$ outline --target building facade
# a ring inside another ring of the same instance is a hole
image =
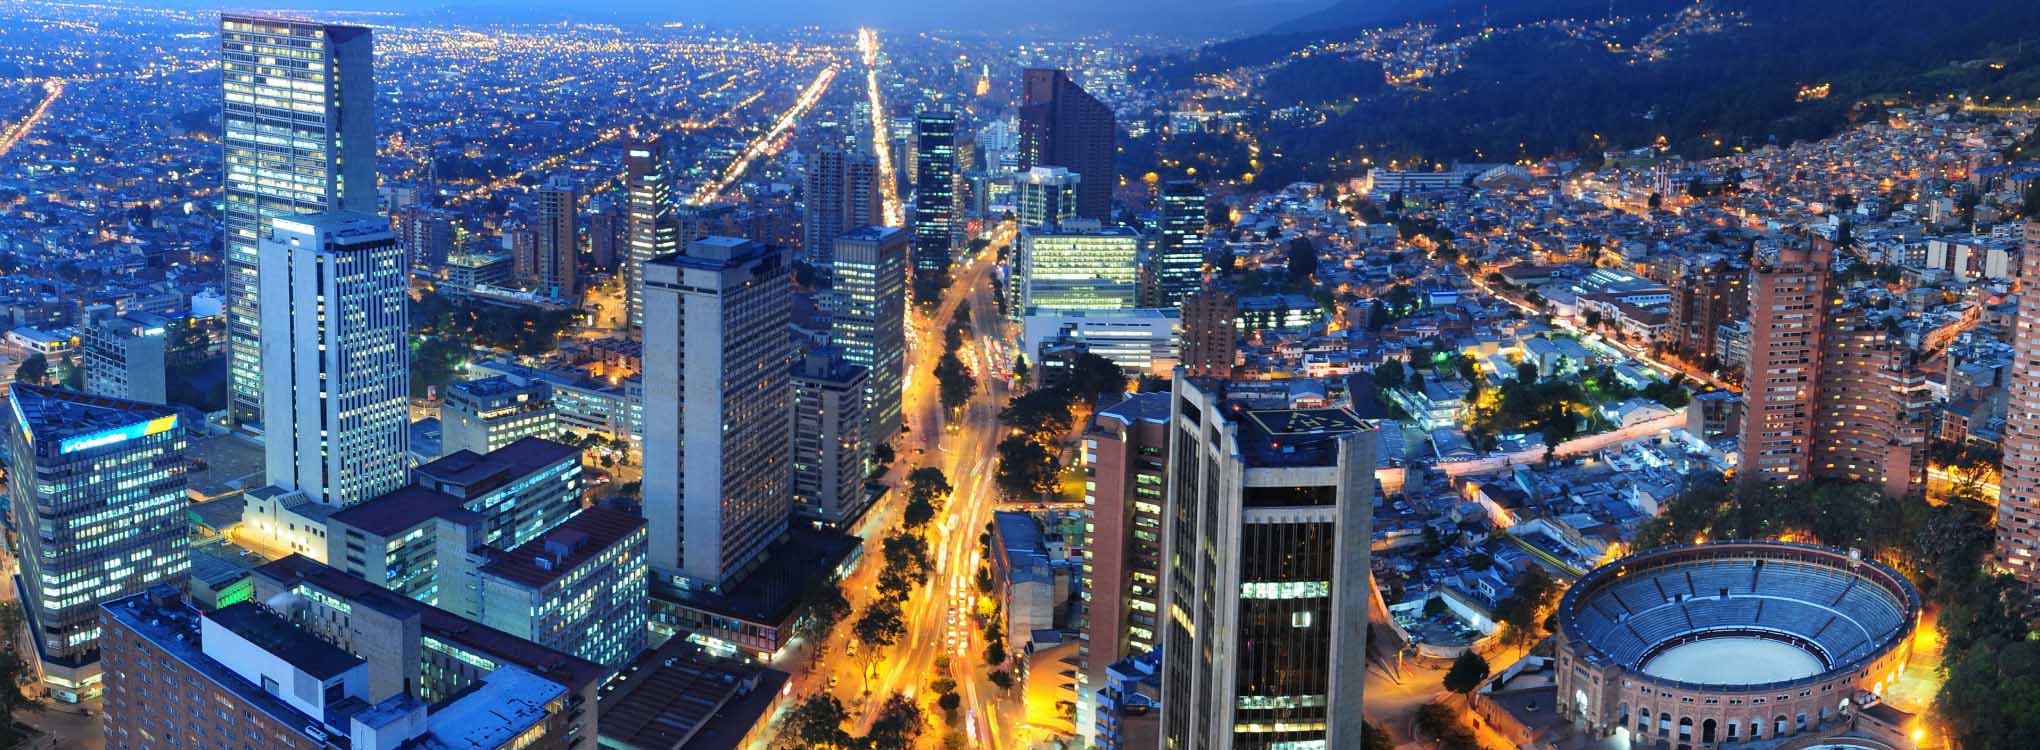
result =
[[[383,218],[349,211],[272,220],[272,233],[261,244],[263,308],[263,398],[267,483],[298,492],[322,506],[343,507],[383,494],[407,483],[410,386],[405,252]]]
[[[1740,475],[1748,483],[1779,483],[1800,481],[1810,476],[1817,385],[1821,347],[1822,320],[1829,275],[1827,255],[1798,247],[1779,249],[1775,256],[1756,258],[1751,271],[1749,317],[1750,332],[1745,393],[1746,407],[1742,426]]]
[[[1095,222],[1079,220],[1062,223],[1057,229],[1035,228],[1020,230],[1014,285],[1018,293],[1012,308],[1017,317],[1037,311],[1072,310],[1124,310],[1139,307],[1144,237],[1128,227],[1103,227]]]
[[[1079,675],[1078,717],[1085,717],[1101,703],[1097,695],[1108,683],[1108,669],[1119,660],[1148,653],[1159,645],[1164,490],[1167,481],[1170,395],[1148,391],[1099,410],[1084,435],[1083,460],[1088,478],[1086,502],[1090,533],[1084,545],[1085,637],[1080,652],[1083,662]]]
[[[1111,108],[1088,93],[1059,69],[1025,69],[1018,115],[1020,170],[1049,165],[1064,167],[1080,175],[1077,216],[1106,223],[1111,220],[1112,191],[1117,182],[1114,161],[1116,153],[1116,122]]]
[[[264,419],[262,327],[259,243],[271,235],[270,221],[278,217],[335,210],[376,211],[376,132],[371,30],[366,27],[284,20],[240,14],[223,14],[220,29],[223,96],[222,146],[224,163],[223,209],[230,375],[233,416],[238,423]]]
[[[1162,624],[1162,727],[1164,746],[1181,750],[1295,747],[1359,747],[1367,619],[1353,614],[1364,611],[1369,576],[1369,539],[1376,463],[1375,429],[1346,409],[1256,409],[1225,400],[1223,380],[1198,383],[1178,377],[1172,394],[1169,475],[1164,502]]]
[[[649,600],[645,521],[637,515],[593,506],[580,511],[557,526],[516,547],[484,554],[473,571],[473,620],[515,636],[617,670],[646,649]],[[459,606],[443,605],[461,615]]]
[[[2032,364],[2040,361],[2040,294],[2021,294],[2014,333],[2015,357],[2008,380],[2008,402],[2003,447],[2003,463],[1994,559],[2000,569],[2017,577],[2040,600],[2040,365]],[[2021,289],[2040,289],[2040,237],[2040,221],[2029,221],[2025,226],[2020,285]]]
[[[1046,227],[1051,229],[1077,217],[1078,188],[1082,177],[1060,166],[1037,166],[1014,175],[1015,211],[1017,226],[1024,228]]]
[[[556,175],[536,191],[538,214],[535,250],[536,292],[542,295],[571,302],[578,301],[578,268],[579,226],[577,186],[565,175]]]
[[[480,454],[491,452],[528,437],[551,438],[559,433],[559,424],[550,385],[545,382],[498,375],[448,384],[442,392],[441,418],[442,430],[442,454],[448,455],[464,450]]]
[[[1232,289],[1220,286],[1210,286],[1183,297],[1180,302],[1182,333],[1181,361],[1190,376],[1197,377],[1230,377],[1238,358],[1239,316],[1239,297]]]
[[[811,154],[805,164],[803,176],[804,198],[802,222],[802,260],[827,274],[833,267],[837,239],[860,227],[884,224],[876,159],[867,154],[847,152],[833,145],[824,145]]]
[[[770,543],[784,534],[790,517],[788,456],[790,403],[788,368],[791,359],[789,254],[782,249],[736,238],[714,237],[690,243],[685,254],[664,256],[644,265],[645,327],[643,498],[651,531],[650,552],[654,571],[697,585],[715,587],[742,573]]]
[[[797,516],[824,527],[839,528],[862,512],[866,502],[865,480],[870,449],[864,441],[867,434],[865,396],[868,389],[868,370],[844,360],[832,349],[817,349],[796,362],[790,375],[793,403],[791,451],[793,513]]]
[[[961,178],[960,145],[965,134],[958,114],[945,108],[918,113],[913,122],[913,191],[911,204],[912,262],[915,275],[939,278],[947,273],[962,235],[960,183]]]
[[[834,253],[836,289],[846,302],[833,318],[830,342],[850,363],[866,368],[865,443],[871,449],[890,443],[901,429],[905,379],[906,294],[908,233],[898,228],[867,226],[855,229],[837,240]]]
[[[1867,318],[1868,308],[1829,306],[1822,336],[1812,469],[1815,476],[1872,483],[1892,497],[1902,497],[1924,488],[1928,439],[1933,423],[1934,398],[1927,373],[1920,367],[1920,353],[1880,323]]]
[[[1206,196],[1202,187],[1193,181],[1170,181],[1161,186],[1158,198],[1159,230],[1155,247],[1150,256],[1147,275],[1151,292],[1144,306],[1173,307],[1180,305],[1185,297],[1201,288],[1204,258],[1204,239],[1206,224]]]
[[[478,547],[514,548],[557,526],[580,508],[584,480],[580,452],[573,447],[537,438],[527,438],[484,455],[460,450],[416,469],[413,484],[332,514],[326,519],[326,546],[323,561],[337,569],[422,602],[439,604],[441,595],[440,564]]]
[[[167,347],[171,324],[166,318],[148,313],[135,312],[124,316],[105,318],[89,322],[84,328],[82,346],[85,371],[84,384],[86,392],[101,396],[160,404],[167,402]]]
[[[101,685],[97,604],[165,583],[182,589],[189,571],[186,511],[186,435],[175,410],[160,405],[96,397],[53,388],[15,382],[8,395],[7,428],[9,504],[17,540],[22,612],[39,656],[45,685],[56,699],[73,703],[99,694]]]
[[[627,311],[625,317],[629,330],[640,331],[644,324],[641,268],[644,263],[679,250],[678,225],[674,221],[674,205],[670,169],[663,139],[654,137],[631,143],[625,151],[625,190],[628,197],[627,218],[627,254],[621,261]]]

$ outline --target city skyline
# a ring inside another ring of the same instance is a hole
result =
[[[0,682],[14,681],[0,746],[133,750],[192,747],[754,750],[1753,750],[2022,750],[2040,741],[2040,722],[2016,709],[2040,657],[2040,337],[2040,7],[1989,0],[1754,3],[1203,0],[984,7],[911,1],[409,6],[366,0],[244,14],[175,5],[0,3],[0,412],[9,510],[0,544]]]

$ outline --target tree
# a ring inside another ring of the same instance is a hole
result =
[[[1094,353],[1084,352],[1067,368],[1057,371],[1054,378],[1049,379],[1048,387],[1065,390],[1070,401],[1080,400],[1088,404],[1095,404],[1100,393],[1124,391],[1127,381],[1125,373],[1115,362]]]
[[[903,514],[903,522],[908,529],[920,529],[937,515],[945,503],[947,497],[953,490],[940,468],[930,466],[915,469],[907,478],[909,499]]]
[[[32,677],[30,666],[22,657],[16,647],[24,628],[24,618],[19,602],[0,603],[0,638],[4,638],[4,644],[0,644],[0,687],[0,711],[5,711],[4,716],[12,717],[22,712],[41,712],[47,708],[42,699],[25,695],[18,687]],[[12,721],[0,722],[0,738],[11,741],[21,739],[12,729]]]
[[[842,619],[851,613],[852,606],[843,593],[840,580],[833,580],[812,592],[806,606],[806,613],[796,622],[796,634],[801,638],[815,644],[811,657],[811,669],[817,664],[826,643],[826,636]]]
[[[1373,368],[1372,374],[1375,384],[1382,389],[1391,389],[1400,387],[1405,383],[1406,375],[1401,359],[1389,359]]]
[[[1319,254],[1314,242],[1306,237],[1296,237],[1289,242],[1287,257],[1287,270],[1289,279],[1293,282],[1307,280],[1319,269]]]
[[[1032,498],[1044,495],[1054,489],[1057,475],[1060,469],[1059,462],[1049,451],[1038,443],[1020,436],[1007,437],[997,447],[999,458],[995,479],[999,487],[1010,496]]]
[[[1416,725],[1419,731],[1435,737],[1442,737],[1447,731],[1457,727],[1457,716],[1451,708],[1440,703],[1427,702],[1417,710]]]
[[[1469,649],[1456,658],[1448,671],[1443,678],[1443,684],[1446,690],[1463,695],[1470,695],[1490,675],[1490,667],[1484,658],[1477,653]]]
[[[1032,439],[1043,442],[1049,441],[1068,432],[1073,426],[1074,416],[1071,410],[1072,392],[1061,386],[1048,386],[1011,398],[999,416],[1001,423],[1021,429]]]
[[[1010,369],[1015,378],[1023,382],[1027,381],[1031,368],[1024,354],[1016,355],[1014,363]]]
[[[931,568],[927,541],[921,535],[901,532],[890,535],[882,540],[882,552],[887,569],[900,571],[911,578],[918,580]]]
[[[870,668],[881,649],[891,646],[905,633],[905,625],[899,603],[889,598],[882,598],[866,609],[865,614],[856,621],[853,634],[864,647],[860,654],[866,662],[861,672],[867,694]]]
[[[865,739],[865,747],[871,750],[911,750],[916,740],[925,729],[925,719],[919,706],[911,699],[899,693],[893,693],[882,706]]]
[[[1543,626],[1545,615],[1554,604],[1561,590],[1557,583],[1543,567],[1533,564],[1514,580],[1511,594],[1497,604],[1495,619],[1505,625],[1503,644],[1513,647],[1526,646],[1541,639],[1545,633]]]
[[[988,679],[996,686],[1003,690],[1009,690],[1014,686],[1015,682],[1010,672],[1003,670],[997,670],[992,672],[988,675]]]
[[[853,738],[841,726],[850,718],[843,706],[834,696],[819,692],[797,703],[789,713],[775,746],[792,750],[796,748],[818,750],[849,750],[857,746]]]
[[[939,694],[937,704],[944,710],[946,714],[953,716],[961,706],[961,699],[959,695],[953,692],[945,692]]]
[[[39,352],[35,352],[23,361],[16,371],[15,378],[17,382],[41,385],[46,380],[49,370],[49,363],[46,356]]]
[[[1393,750],[1394,744],[1392,736],[1381,726],[1372,722],[1363,722],[1362,750]]]
[[[1536,384],[1539,378],[1539,372],[1537,367],[1533,362],[1526,361],[1516,364],[1516,379],[1519,384],[1532,385]]]
[[[966,369],[954,351],[950,351],[941,358],[933,372],[938,381],[939,399],[944,409],[953,411],[965,404],[976,387],[977,381]]]

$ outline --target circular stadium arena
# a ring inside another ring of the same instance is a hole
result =
[[[1802,544],[1763,542],[1721,542],[1646,550],[1595,569],[1572,585],[1560,603],[1556,654],[1559,712],[1595,736],[1613,737],[1638,750],[1712,750],[1838,731],[1851,713],[1896,681],[1908,657],[1921,606],[1918,592],[1900,573],[1848,551]]]

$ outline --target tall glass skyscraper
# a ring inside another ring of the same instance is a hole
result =
[[[1114,161],[1116,150],[1116,121],[1113,111],[1057,69],[1029,69],[1023,72],[1022,98],[1017,117],[1020,135],[1019,169],[1025,170],[1038,166],[1062,166],[1081,175],[1076,213],[1079,217],[1106,222],[1111,220],[1112,192],[1117,183]]]
[[[361,27],[226,14],[221,19],[225,259],[232,413],[238,423],[261,420],[262,378],[258,244],[276,217],[341,209],[373,213],[376,208],[376,139],[371,30]]]
[[[1204,190],[1196,183],[1189,181],[1172,181],[1162,185],[1159,198],[1160,230],[1156,247],[1150,258],[1151,295],[1146,307],[1177,307],[1185,296],[1198,290],[1201,285],[1206,211]]]
[[[946,273],[951,263],[954,249],[961,235],[958,185],[960,173],[959,157],[960,121],[955,111],[931,110],[918,114],[914,121],[914,186],[911,225],[913,235],[912,262],[916,275]]]
[[[642,263],[679,250],[679,227],[676,221],[663,139],[653,137],[631,143],[627,149],[625,163],[625,187],[628,197],[627,252],[622,261],[627,310],[625,320],[630,331],[641,331],[644,323],[643,312]]]
[[[100,694],[98,603],[143,591],[162,582],[181,588],[188,573],[185,467],[187,440],[175,410],[167,406],[100,397],[17,382],[10,389],[6,417],[10,506],[18,542],[24,613],[38,649],[46,685],[58,699],[73,702]]]
[[[905,371],[905,344],[907,233],[899,228],[868,226],[855,229],[834,242],[835,288],[845,299],[844,308],[833,317],[831,343],[842,350],[844,359],[869,370],[865,388],[865,443],[872,449],[890,442],[900,429]]]

